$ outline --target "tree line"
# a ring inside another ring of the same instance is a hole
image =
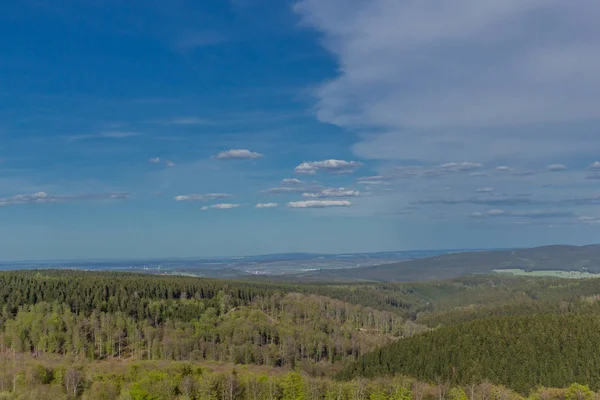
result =
[[[468,385],[454,385],[446,381],[427,382],[400,375],[371,379],[357,378],[347,381],[339,381],[324,377],[312,377],[306,374],[291,370],[233,366],[226,364],[210,364],[200,365],[191,363],[166,361],[122,362],[117,361],[77,363],[49,359],[13,358],[10,354],[0,359],[0,399],[65,400],[249,400],[524,400],[523,396],[503,386],[484,381]],[[528,400],[592,400],[598,397],[587,385],[572,384],[564,388],[539,387],[528,393]]]

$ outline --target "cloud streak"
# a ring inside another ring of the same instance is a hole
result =
[[[295,168],[295,172],[298,174],[314,175],[318,172],[326,172],[336,174],[346,174],[353,173],[357,169],[363,165],[361,162],[353,161],[330,159],[328,160],[304,162],[300,164]]]
[[[125,131],[105,131],[102,132],[91,134],[73,135],[69,137],[69,140],[83,140],[104,138],[105,139],[121,139],[139,136],[143,135],[139,132]]]
[[[318,208],[341,207],[348,207],[352,205],[351,201],[343,200],[308,200],[306,201],[300,201],[288,202],[287,205],[288,208]]]
[[[566,211],[550,211],[546,210],[524,211],[508,211],[501,209],[492,209],[485,212],[476,212],[472,214],[472,217],[479,218],[486,218],[490,217],[495,218],[512,218],[535,219],[548,219],[569,218],[573,217],[573,213]]]
[[[201,207],[201,211],[202,209],[203,211],[213,209],[226,210],[240,207],[241,205],[240,204],[224,203],[221,203],[212,205],[208,206],[205,206]]]
[[[342,188],[328,188],[317,192],[311,192],[303,193],[303,197],[315,198],[330,197],[352,197],[359,196],[360,192],[357,190]]]
[[[0,198],[0,206],[32,204],[41,204],[65,202],[72,201],[95,200],[108,200],[112,199],[119,200],[125,200],[131,196],[127,193],[115,193],[93,194],[60,195],[54,195],[43,192],[35,192],[37,193],[15,195],[10,197]]]
[[[257,159],[265,157],[261,153],[253,152],[247,149],[232,149],[225,151],[221,152],[213,157],[220,160],[236,160],[253,159]]]
[[[232,196],[224,193],[208,193],[206,194],[198,194],[178,195],[173,198],[177,201],[200,202],[212,201],[213,200],[222,199]]]
[[[274,203],[270,202],[272,203],[257,203],[255,207],[256,208],[275,208],[279,206],[279,204],[278,203]]]

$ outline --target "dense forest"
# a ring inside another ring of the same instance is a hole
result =
[[[469,276],[447,281],[420,283],[307,283],[233,281],[154,275],[54,270],[0,272],[0,398],[54,398],[187,399],[302,399],[503,400],[527,394],[546,400],[553,398],[572,400],[566,396],[578,387],[576,399],[590,399],[593,393],[574,382],[599,390],[600,352],[600,279],[570,280],[500,276]],[[287,379],[296,381],[295,395],[286,391]]]
[[[59,273],[18,272],[2,274],[0,292],[0,349],[27,353],[72,355],[90,359],[133,358],[140,360],[214,360],[250,364],[294,367],[297,363],[332,364],[350,357],[357,357],[397,338],[408,336],[427,329],[393,313],[360,306],[327,297],[293,292],[284,287],[278,290],[272,287],[240,283],[229,283],[191,278],[156,277],[141,275],[106,275],[75,272]]]
[[[428,380],[439,380],[456,384],[467,384],[489,379],[525,393],[537,386],[565,386],[572,382],[587,383],[597,390],[600,382],[600,316],[574,315],[553,315],[513,316],[478,320],[462,324],[448,326],[391,344],[363,357],[357,362],[348,367],[341,375],[346,378],[358,375],[374,377],[392,373],[400,373]]]

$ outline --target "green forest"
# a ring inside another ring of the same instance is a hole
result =
[[[310,399],[497,400],[527,396],[543,399],[591,399],[600,388],[600,279],[569,280],[491,275],[423,283],[305,283],[230,281],[201,278],[66,270],[33,270],[29,271],[0,272],[0,398],[15,399],[270,399]]]

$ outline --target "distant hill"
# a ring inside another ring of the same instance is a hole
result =
[[[445,254],[433,257],[419,259],[376,266],[345,269],[334,269],[315,271],[300,275],[305,280],[351,281],[366,280],[373,281],[411,281],[438,280],[458,277],[470,274],[490,273],[496,269],[553,270],[584,271],[595,273],[600,273],[600,245],[575,246],[561,245],[554,245],[523,249],[465,252]]]

